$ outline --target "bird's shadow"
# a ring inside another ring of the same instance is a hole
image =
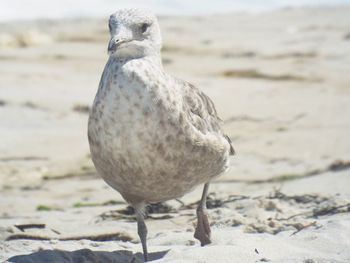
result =
[[[119,250],[111,252],[105,251],[93,251],[89,249],[82,249],[74,251],[56,250],[42,250],[26,255],[20,255],[9,258],[6,262],[17,263],[45,263],[49,262],[54,263],[82,263],[86,262],[93,263],[139,263],[144,262],[142,253],[137,253],[133,254],[133,252],[126,250]],[[166,255],[169,250],[164,251],[156,252],[148,254],[149,261],[160,259]]]

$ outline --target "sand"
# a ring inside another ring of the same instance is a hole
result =
[[[203,248],[193,237],[195,218],[195,205],[201,195],[201,187],[180,199],[152,206],[146,223],[149,227],[149,249],[155,262],[350,262],[350,73],[350,7],[333,8],[301,8],[254,14],[239,13],[201,17],[160,17],[160,23],[164,37],[163,62],[166,70],[201,87],[215,102],[227,133],[233,140],[237,154],[233,159],[230,171],[215,180],[210,187],[209,213],[212,226],[213,244]],[[86,134],[88,111],[94,97],[102,70],[107,58],[106,50],[108,38],[106,19],[90,19],[4,23],[0,25],[0,118],[0,261],[19,262],[117,262],[142,262],[141,250],[132,213],[118,193],[109,188],[96,174],[90,159]]]

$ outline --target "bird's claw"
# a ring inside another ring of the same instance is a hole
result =
[[[197,210],[197,226],[195,230],[194,237],[200,241],[201,242],[201,246],[204,246],[211,243],[211,238],[210,240],[211,232],[208,217],[207,212],[203,210]]]

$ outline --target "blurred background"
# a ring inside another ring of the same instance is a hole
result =
[[[349,0],[267,0],[263,2],[258,0],[250,0],[246,1],[238,0],[221,0],[213,2],[209,0],[194,0],[190,1],[180,0],[150,0],[146,2],[139,0],[86,0],[76,0],[72,1],[66,0],[59,1],[29,0],[25,2],[19,0],[1,0],[0,21],[17,20],[40,19],[42,18],[51,19],[84,18],[95,18],[108,17],[113,9],[137,7],[147,8],[160,15],[206,15],[227,13],[235,11],[240,12],[254,12],[269,11],[288,7],[319,6],[334,6],[338,5],[349,4]]]
[[[0,0],[0,223],[10,226],[24,216],[52,222],[58,228],[63,227],[54,219],[62,213],[78,225],[80,218],[76,218],[75,213],[97,214],[116,205],[124,205],[119,195],[98,178],[90,159],[87,137],[87,121],[89,109],[95,95],[104,65],[107,60],[108,20],[110,14],[122,7],[146,7],[158,15],[163,37],[162,59],[165,71],[192,82],[206,92],[213,100],[223,121],[226,132],[232,139],[237,155],[233,158],[231,170],[216,180],[212,189],[227,197],[232,194],[261,195],[277,188],[291,194],[320,193],[349,199],[350,135],[350,0],[316,0],[280,1],[274,0],[196,1],[142,1],[94,0],[88,1]],[[198,189],[183,202],[197,201],[202,190]],[[83,205],[97,208],[93,211],[79,210]],[[0,238],[10,234],[6,229],[0,232]],[[41,211],[53,211],[53,214],[37,214]]]

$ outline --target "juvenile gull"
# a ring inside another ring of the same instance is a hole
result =
[[[88,126],[88,135],[92,159],[98,172],[109,185],[120,193],[127,202],[135,208],[139,235],[143,249],[145,261],[147,261],[147,249],[146,242],[147,230],[144,220],[144,207],[149,203],[165,201],[183,196],[199,184],[204,184],[203,194],[197,210],[198,221],[194,236],[204,245],[210,243],[210,229],[206,211],[206,198],[210,180],[224,172],[229,167],[229,155],[235,154],[230,139],[223,132],[213,102],[201,91],[189,83],[168,74],[163,70],[160,53],[162,42],[157,18],[147,11],[136,9],[122,9],[111,15],[109,21],[111,39],[108,46],[109,58],[103,72],[97,93],[90,114]]]

